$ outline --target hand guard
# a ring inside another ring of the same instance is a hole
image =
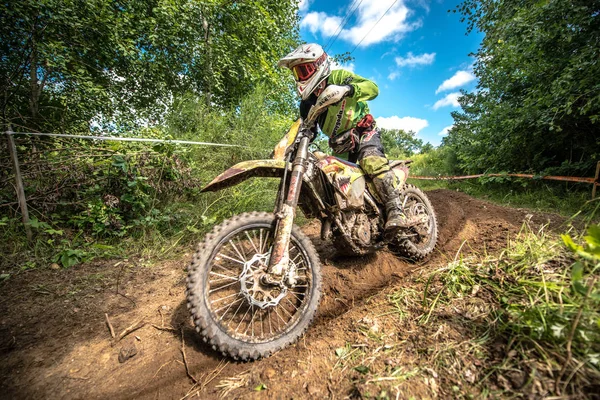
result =
[[[329,106],[339,102],[345,97],[349,95],[353,91],[352,86],[348,85],[344,86],[334,85],[328,85],[324,90],[317,99],[316,103],[310,110],[306,119],[310,126],[315,120],[316,122],[317,117]]]

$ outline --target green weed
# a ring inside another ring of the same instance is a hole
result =
[[[412,285],[393,292],[388,298],[395,318],[404,324],[408,323],[417,340],[416,346],[421,372],[430,370],[446,379],[446,384],[438,389],[447,396],[456,397],[477,393],[482,397],[511,396],[540,396],[567,395],[582,398],[596,391],[600,370],[600,227],[592,224],[585,235],[571,236],[563,235],[561,240],[541,229],[534,232],[526,223],[517,236],[508,241],[506,249],[496,256],[460,258],[460,254],[444,267],[431,271],[422,271],[412,279]],[[431,392],[438,387],[428,377]]]

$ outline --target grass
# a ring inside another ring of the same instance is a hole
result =
[[[592,226],[585,237],[579,235],[574,239],[565,236],[563,240],[543,230],[534,231],[526,223],[517,236],[508,240],[506,248],[500,254],[463,257],[460,253],[448,264],[434,270],[423,269],[415,273],[402,286],[390,292],[385,300],[369,306],[369,320],[364,319],[355,324],[355,339],[336,351],[337,360],[332,372],[335,380],[350,381],[356,392],[365,398],[441,398],[552,397],[591,398],[600,388],[600,227]]]

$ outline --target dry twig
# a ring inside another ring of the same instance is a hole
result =
[[[117,339],[116,340],[117,342],[121,340],[126,336],[131,333],[139,329],[145,325],[146,324],[144,320],[145,317],[143,317],[137,321],[133,324],[120,333]]]
[[[153,376],[154,379],[158,374],[162,368],[171,363],[175,361],[178,361],[176,360],[171,360],[167,362],[160,366],[160,367]]]
[[[181,350],[185,367],[187,375],[194,383],[194,384],[198,384],[198,380],[190,373],[186,355],[185,350],[184,334],[183,327],[181,329],[181,343],[182,341]]]
[[[164,317],[160,307],[158,308],[158,312],[161,318],[161,326],[165,327],[164,326]]]
[[[150,325],[153,327],[159,330],[173,332],[177,332],[178,330],[174,328],[170,327],[160,326],[153,324]]]
[[[105,313],[105,320],[108,327],[110,331],[111,336],[114,340],[115,336],[115,333],[112,325],[110,321],[107,313]]]
[[[191,396],[199,395],[200,392],[211,382],[218,376],[229,363],[229,361],[221,360],[216,368],[212,371],[208,375],[204,381],[195,383],[185,396],[179,400],[183,400]],[[201,386],[197,391],[193,392],[196,386]]]

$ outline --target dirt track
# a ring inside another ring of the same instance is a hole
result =
[[[138,258],[116,263],[99,262],[64,270],[43,270],[19,274],[0,286],[0,398],[146,398],[179,399],[200,389],[199,398],[217,398],[227,387],[234,388],[237,383],[244,382],[243,386],[230,392],[232,396],[266,398],[343,398],[349,394],[324,378],[332,368],[332,356],[335,349],[344,344],[344,334],[353,323],[369,315],[369,299],[393,287],[401,287],[404,277],[416,268],[432,268],[454,258],[460,247],[462,253],[492,252],[503,247],[508,236],[517,232],[526,217],[535,225],[550,223],[551,228],[559,229],[562,218],[552,215],[533,214],[526,210],[503,208],[447,189],[428,192],[438,217],[440,235],[436,254],[420,266],[404,262],[386,251],[369,257],[335,259],[333,248],[319,239],[317,224],[309,224],[304,230],[314,241],[324,266],[324,292],[317,318],[301,341],[267,359],[252,363],[236,363],[220,356],[199,340],[190,324],[184,300],[184,270],[190,255],[180,260],[149,266]],[[144,317],[147,324],[112,346],[104,314],[109,315],[117,335],[133,323]],[[123,364],[118,361],[119,350],[134,343],[138,353]],[[190,372],[200,383],[190,393],[193,383],[186,373],[182,355],[181,331],[185,341],[185,351]],[[260,383],[266,384],[268,391],[258,392],[251,390]],[[172,331],[160,330],[150,324],[176,328]]]

